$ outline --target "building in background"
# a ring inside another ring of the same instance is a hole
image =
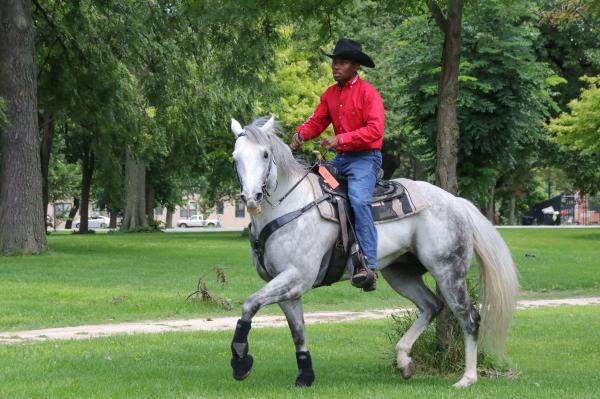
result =
[[[250,222],[250,218],[246,211],[245,206],[241,200],[238,199],[230,201],[219,201],[210,214],[201,215],[207,219],[215,219],[219,221],[221,227],[229,227],[242,228],[247,227]],[[65,200],[49,204],[47,212],[48,220],[53,228],[56,223],[56,228],[60,229],[64,228],[68,214],[74,203]],[[180,220],[189,218],[195,215],[200,215],[200,211],[198,207],[199,196],[194,196],[185,197],[183,206],[177,206],[172,216],[172,226],[177,227]],[[167,214],[166,208],[158,207],[154,209],[154,219],[162,222],[163,226],[166,224]],[[101,216],[109,216],[107,212],[96,208],[95,204],[91,201],[89,213],[90,217]],[[74,218],[73,228],[77,224],[74,222],[80,219],[79,211]]]

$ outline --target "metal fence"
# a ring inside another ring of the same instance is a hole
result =
[[[572,225],[589,225],[600,224],[600,196],[586,196],[582,197],[576,194],[564,194],[561,199],[561,208],[560,212],[561,218],[561,224]]]

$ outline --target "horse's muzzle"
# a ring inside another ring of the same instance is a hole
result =
[[[261,213],[262,212],[262,208],[259,206],[257,207],[247,207],[247,210],[250,215],[255,216]]]
[[[255,216],[261,213],[262,209],[260,203],[260,201],[250,200],[246,202],[246,206],[247,210],[250,215]]]
[[[241,198],[245,203],[248,213],[254,216],[260,214],[262,210],[261,206],[261,202],[263,195],[262,193],[258,193],[253,196],[249,198],[241,194]]]

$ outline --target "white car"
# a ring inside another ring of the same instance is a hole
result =
[[[180,219],[177,226],[182,228],[193,227],[220,227],[220,221],[216,219],[205,219],[200,215],[194,215],[189,218],[185,219]]]
[[[108,227],[110,223],[110,218],[98,215],[93,215],[95,216],[89,216],[88,219],[88,228],[92,229],[95,228],[108,228]],[[79,229],[80,225],[80,220],[74,220],[73,224],[76,229]]]

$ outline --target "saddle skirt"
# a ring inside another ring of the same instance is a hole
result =
[[[417,214],[431,206],[414,181],[409,179],[401,178],[396,180],[379,180],[376,184],[375,191],[371,203],[373,218],[375,225],[394,221]],[[329,187],[320,176],[310,173],[308,178],[315,196],[317,198],[321,197],[324,193],[329,193],[338,200],[342,199],[348,204],[347,185],[343,180],[339,187],[334,190]],[[339,216],[335,203],[331,201],[323,201],[318,206],[319,211],[322,218],[333,222],[340,223]]]

